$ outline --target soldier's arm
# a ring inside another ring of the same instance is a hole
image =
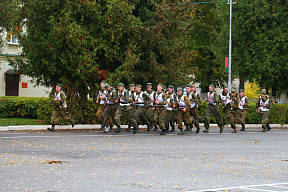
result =
[[[61,104],[65,102],[66,102],[66,97],[64,92],[61,92],[60,95],[61,99],[60,102]]]
[[[162,93],[164,94],[162,94],[163,102],[159,102],[159,105],[166,105],[167,103],[167,99],[166,94]]]
[[[250,107],[249,99],[246,97],[245,98],[245,102],[244,107]]]
[[[190,100],[196,103],[197,105],[198,103],[198,99],[196,95],[194,94],[192,94],[192,100],[190,97]]]
[[[188,97],[186,96],[184,96],[184,101],[186,105],[185,109],[186,107],[186,110],[190,110],[189,109],[191,105],[191,102],[190,102]]]
[[[268,106],[267,104],[266,108],[269,109],[273,106],[272,105],[270,98],[268,101]]]
[[[129,95],[127,91],[124,91],[124,96],[122,97],[125,102],[129,103]]]
[[[218,103],[219,99],[219,96],[215,91],[214,95],[213,102]]]
[[[143,94],[143,98],[145,102],[149,104],[150,102],[151,104],[151,99],[148,94],[144,92]]]

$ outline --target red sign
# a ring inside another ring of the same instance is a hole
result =
[[[28,83],[26,82],[22,82],[22,88],[28,88]]]
[[[225,57],[225,67],[229,67],[229,57]]]

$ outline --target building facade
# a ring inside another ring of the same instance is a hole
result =
[[[21,56],[22,49],[19,44],[17,37],[11,35],[10,39],[5,38],[8,36],[5,33],[2,37],[5,41],[4,45],[0,53],[0,96],[9,96],[32,97],[47,97],[52,88],[47,88],[43,86],[35,86],[35,84],[31,82],[32,80],[31,78],[25,75],[19,73],[17,67],[16,63],[14,67],[9,65],[8,59],[14,59]]]

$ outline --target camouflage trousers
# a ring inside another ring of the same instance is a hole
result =
[[[230,118],[230,114],[231,108],[230,106],[225,106],[223,109],[224,116],[223,121],[223,125],[225,125],[226,124],[228,119]]]
[[[263,129],[266,129],[266,126],[268,122],[268,119],[269,111],[261,111],[260,114],[260,119],[262,126]]]
[[[58,118],[59,114],[61,118],[65,121],[69,121],[69,122],[73,121],[73,120],[70,115],[68,111],[67,110],[67,109],[60,108],[58,107],[54,107],[54,109],[51,115],[51,123],[54,127],[55,126],[58,120]]]
[[[153,123],[154,115],[153,106],[150,105],[146,111],[145,114],[145,116],[149,122]]]
[[[136,105],[135,107],[134,105],[130,103],[132,115],[133,113],[135,118],[136,118],[135,113],[136,109]],[[129,127],[131,126],[130,122],[128,121],[127,123]],[[137,122],[138,122],[138,121],[137,120]]]
[[[242,109],[244,110],[239,109],[240,113],[241,124],[243,128],[245,128],[245,124],[247,115],[248,113],[248,109]]]
[[[130,106],[121,106],[119,105],[116,111],[115,115],[114,119],[115,117],[115,123],[117,127],[121,125],[121,116],[125,115],[127,118],[130,125],[135,128],[137,127],[137,122],[134,115],[132,111],[132,107]]]
[[[143,120],[142,123],[147,124],[149,123],[148,119],[146,118],[145,113],[146,107],[144,106],[135,106],[135,110],[136,109],[134,113],[136,121],[137,121],[137,122],[139,126],[140,120]]]
[[[187,125],[191,124],[192,122],[192,118],[190,117],[190,113],[189,109],[187,110],[185,111],[187,112],[183,112],[183,109],[179,109],[177,119],[178,117],[178,128],[181,129],[183,128],[182,122],[184,121],[184,124]]]
[[[220,128],[224,126],[223,125],[221,118],[219,114],[218,107],[218,105],[214,105],[208,104],[205,115],[204,121],[204,125],[206,129],[209,129],[210,117],[212,115],[214,116],[216,120],[218,125]]]
[[[159,126],[161,130],[165,129],[165,125],[166,113],[167,109],[166,111],[166,107],[155,107],[154,116],[153,120],[154,124],[160,125]]]
[[[173,113],[173,111],[171,110],[167,110],[166,113],[165,124],[165,128],[168,129],[169,129],[169,124],[172,119]]]
[[[110,127],[112,130],[113,124],[111,123],[110,122],[111,121],[113,120],[115,123],[115,113],[117,109],[117,105],[115,104],[106,104],[106,105],[103,112],[102,117],[102,119],[103,117],[101,126],[102,130],[108,123],[108,121],[109,121]],[[112,126],[110,125],[112,124]]]
[[[193,122],[196,128],[199,128],[199,120],[197,111],[197,107],[192,107],[194,108],[190,108],[190,116],[193,117]]]
[[[97,122],[102,124],[103,122],[103,116],[104,104],[100,104],[97,110],[96,115],[96,120]],[[113,126],[113,122],[111,118],[109,120],[109,124],[112,129]],[[108,121],[107,124],[105,125],[108,125]]]
[[[171,120],[173,124],[179,120],[177,118],[178,114],[178,109],[174,108],[173,107],[172,114],[172,120]]]
[[[240,118],[240,114],[239,109],[231,109],[230,111],[230,115],[229,119],[230,117],[230,122],[231,126],[233,129],[236,128],[235,124],[238,123],[242,124],[240,123],[242,122]]]

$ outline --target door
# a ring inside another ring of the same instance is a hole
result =
[[[18,96],[19,94],[19,75],[17,74],[6,74],[6,89],[5,96]]]

